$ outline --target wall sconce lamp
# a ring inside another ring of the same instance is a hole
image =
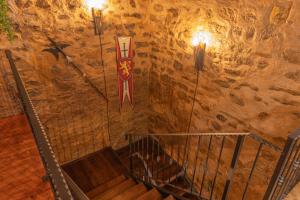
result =
[[[102,31],[102,12],[104,8],[105,3],[106,5],[106,0],[85,0],[87,6],[92,12],[93,19],[94,25],[95,35],[101,35]]]
[[[196,69],[200,71],[201,70],[203,69],[204,65],[204,61],[206,48],[211,42],[211,33],[202,31],[200,32],[195,33],[192,39],[192,44],[194,47],[195,65]]]

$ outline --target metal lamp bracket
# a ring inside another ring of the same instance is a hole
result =
[[[195,62],[195,66],[198,71],[203,70],[204,64],[205,52],[206,48],[206,44],[204,43],[200,43],[198,46],[194,47]]]
[[[95,35],[100,35],[102,32],[102,10],[97,10],[93,8],[92,9],[92,13],[94,24]]]

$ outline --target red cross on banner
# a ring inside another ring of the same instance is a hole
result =
[[[133,70],[134,64],[133,60],[134,54],[132,47],[132,41],[131,37],[119,37],[116,39],[117,61],[118,85],[120,102],[120,110],[125,102],[126,96],[128,99],[132,106],[133,104]]]

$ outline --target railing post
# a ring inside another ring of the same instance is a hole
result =
[[[300,129],[298,129],[295,133],[291,134],[288,138],[283,151],[277,163],[277,165],[272,176],[271,180],[267,189],[264,196],[264,200],[269,200],[273,199],[273,197],[276,191],[278,186],[282,185],[285,181],[285,177],[283,175],[284,171],[288,164],[288,162],[292,154],[294,148],[297,142],[297,139],[300,135]],[[275,200],[280,199],[280,196],[276,197],[275,195]]]
[[[133,157],[133,153],[132,150],[133,152],[132,145],[132,135],[130,135],[126,137],[129,137],[129,148],[130,148],[129,152],[130,150],[129,157],[130,161],[129,159],[130,164],[129,169],[130,167],[130,172],[132,175],[133,171],[133,163],[132,158],[133,160],[132,155]]]
[[[234,172],[238,162],[239,155],[243,145],[244,139],[245,141],[245,136],[238,136],[234,152],[231,163],[231,166],[224,189],[222,197],[222,200],[226,200],[228,196],[228,193],[230,189],[232,183],[232,179],[234,175]]]

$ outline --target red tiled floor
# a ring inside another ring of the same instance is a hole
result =
[[[20,115],[7,118],[0,119],[0,200],[27,200],[31,199],[42,200],[52,200],[53,198],[52,192],[49,184],[42,181],[42,177],[45,173],[36,145],[26,118],[24,115]]]

